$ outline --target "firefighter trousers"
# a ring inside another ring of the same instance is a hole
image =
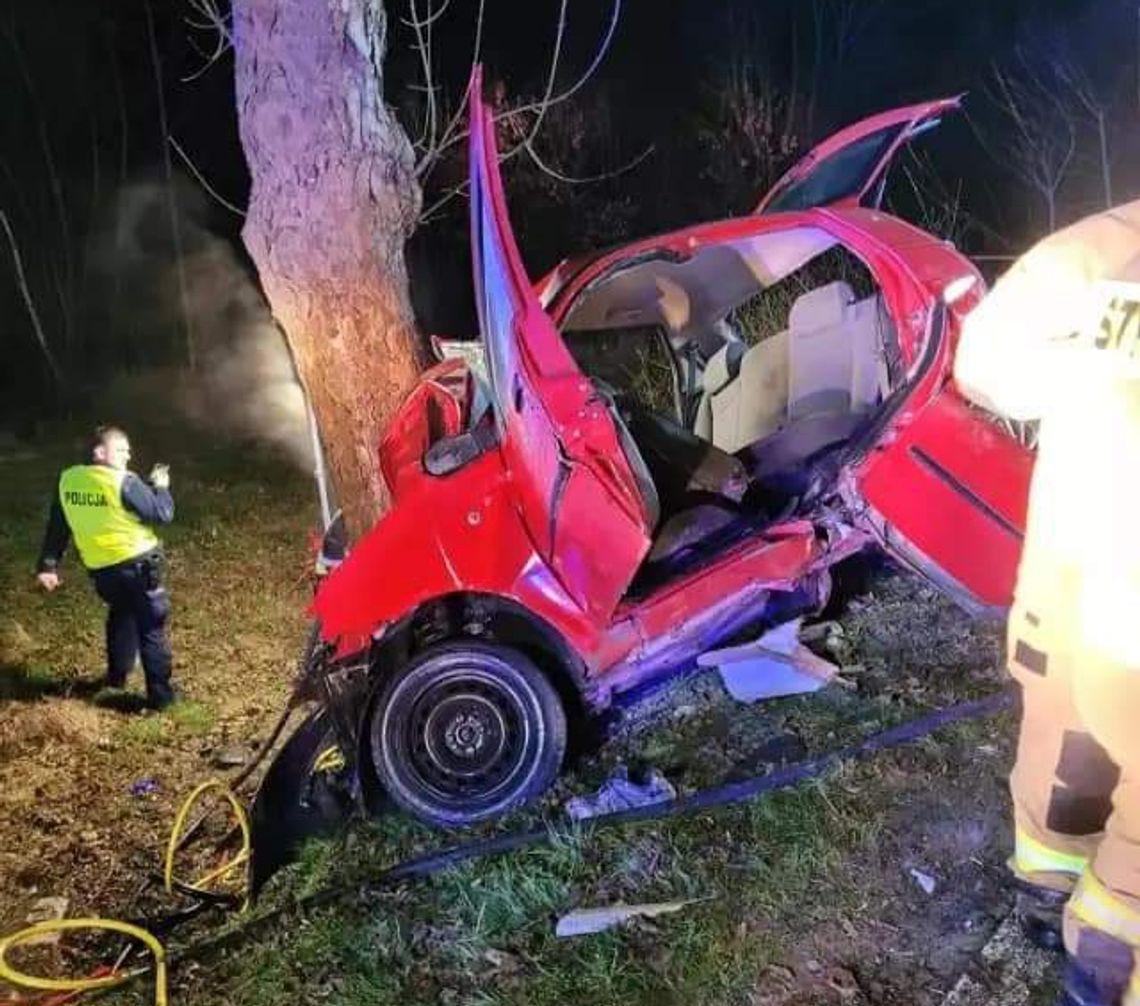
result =
[[[1079,568],[1034,561],[1027,555],[1008,629],[1008,661],[1011,674],[1022,687],[1023,707],[1016,762],[1011,778],[1016,830],[1015,872],[1034,884],[1070,892],[1064,919],[1065,947],[1072,960],[1095,977],[1108,1001],[1140,1006],[1140,668],[1122,667],[1081,645],[1077,613],[1081,576]]]

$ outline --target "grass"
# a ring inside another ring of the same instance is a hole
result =
[[[202,702],[184,700],[174,703],[166,712],[173,726],[178,730],[190,736],[204,736],[211,730],[215,722],[215,713],[210,706]]]
[[[230,953],[175,968],[172,1001],[207,1006],[275,1006],[285,999],[337,1006],[415,1004],[562,1006],[749,1004],[786,971],[807,982],[813,965],[875,971],[896,1002],[909,1001],[911,981],[872,961],[902,948],[917,956],[955,925],[943,901],[934,913],[905,872],[909,856],[943,876],[959,869],[963,883],[946,885],[946,898],[983,883],[989,873],[931,850],[928,818],[1002,820],[1009,723],[969,724],[871,762],[841,767],[820,780],[761,800],[687,817],[583,835],[561,826],[554,844],[478,861],[396,889],[370,890],[360,882],[409,854],[467,838],[561,819],[561,802],[598,785],[618,761],[657,765],[685,792],[721,782],[735,771],[760,772],[789,736],[811,755],[837,747],[924,709],[994,688],[998,653],[991,634],[973,628],[931,597],[887,590],[871,605],[848,614],[836,659],[863,667],[856,694],[832,688],[815,696],[750,707],[731,706],[708,676],[684,684],[651,722],[633,721],[615,741],[574,766],[540,807],[469,835],[440,835],[397,814],[355,823],[333,839],[307,843],[297,863],[273,879],[251,917],[333,883],[351,892],[322,910],[284,916]],[[22,748],[18,773],[43,772],[42,795],[24,805],[0,801],[0,833],[44,844],[22,850],[22,866],[55,856],[54,872],[34,878],[39,890],[76,890],[75,907],[93,914],[116,909],[110,875],[128,889],[152,862],[179,798],[211,772],[208,753],[223,743],[251,740],[273,718],[287,690],[294,649],[303,631],[305,540],[313,508],[307,483],[271,457],[141,427],[133,431],[141,453],[172,462],[178,517],[167,538],[174,606],[175,678],[187,698],[164,713],[130,717],[85,703],[82,687],[101,673],[102,608],[72,564],[66,592],[47,598],[31,588],[31,567],[54,474],[73,454],[69,434],[45,440],[28,456],[0,461],[10,487],[0,528],[0,589],[11,602],[0,617],[0,732],[36,710],[78,701],[98,716],[98,741],[70,752],[70,733],[48,732],[41,756]],[[569,941],[554,937],[555,917],[576,907],[701,898],[676,914]],[[114,838],[101,860],[85,838],[81,857],[66,842],[99,822]],[[996,874],[1008,837],[999,828],[975,856]],[[835,1002],[825,984],[776,1003]],[[131,782],[154,776],[161,788],[145,800],[128,797]],[[142,986],[107,997],[115,1003],[149,1003],[150,990]],[[63,786],[57,762],[64,754],[68,772],[83,773],[74,789]],[[0,761],[0,789],[17,781],[15,762]],[[52,832],[44,832],[37,816],[50,811]]]
[[[148,713],[132,716],[123,723],[117,732],[116,738],[126,743],[147,746],[161,746],[175,743],[186,738],[204,737],[210,732],[216,721],[216,712],[207,703],[183,700],[175,703],[160,713]],[[108,703],[113,708],[120,704],[116,701]]]
[[[117,736],[124,743],[150,747],[166,744],[169,734],[168,723],[159,715],[147,715],[129,719],[119,730]]]
[[[847,865],[875,843],[882,823],[830,781],[760,803],[731,808],[684,821],[629,827],[584,839],[566,832],[556,844],[466,865],[400,891],[368,895],[347,905],[317,912],[212,974],[214,989],[194,987],[194,1002],[277,1003],[283,989],[301,989],[330,1003],[551,1003],[568,1000],[585,1004],[657,1002],[718,1003],[745,1002],[759,972],[774,961],[794,937],[838,909],[856,910],[859,901]],[[561,940],[553,935],[553,919],[572,906],[704,898],[673,916],[579,939]],[[296,872],[327,872],[329,861],[310,848]],[[788,927],[780,934],[761,921],[774,919]]]

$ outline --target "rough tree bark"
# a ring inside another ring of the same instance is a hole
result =
[[[353,536],[362,533],[387,505],[387,493],[379,469],[376,447],[382,426],[415,380],[426,355],[413,325],[404,252],[405,241],[417,221],[421,202],[412,145],[381,96],[387,25],[383,0],[235,0],[233,34],[240,135],[253,181],[243,236],[274,314],[285,331],[301,378],[309,393],[322,433],[333,482]]]

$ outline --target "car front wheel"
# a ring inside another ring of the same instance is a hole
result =
[[[541,795],[556,778],[566,749],[566,719],[559,697],[549,680],[525,655],[509,647],[472,642],[437,645],[421,653],[384,685],[370,712],[369,735],[371,755],[378,778],[394,801],[414,816],[433,825],[466,826],[498,816]]]

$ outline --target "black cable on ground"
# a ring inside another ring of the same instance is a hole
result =
[[[662,803],[596,816],[579,823],[583,835],[611,826],[674,817],[748,800],[816,778],[844,762],[860,760],[885,750],[922,739],[941,728],[959,722],[986,717],[1014,708],[1015,698],[1013,691],[1004,691],[979,700],[963,702],[877,733],[855,744],[763,775],[678,797]],[[546,826],[467,843],[410,858],[373,876],[340,883],[287,902],[239,928],[189,944],[169,956],[172,965],[205,957],[252,935],[284,915],[319,907],[355,892],[389,886],[404,880],[426,877],[459,864],[556,840],[559,833]]]

